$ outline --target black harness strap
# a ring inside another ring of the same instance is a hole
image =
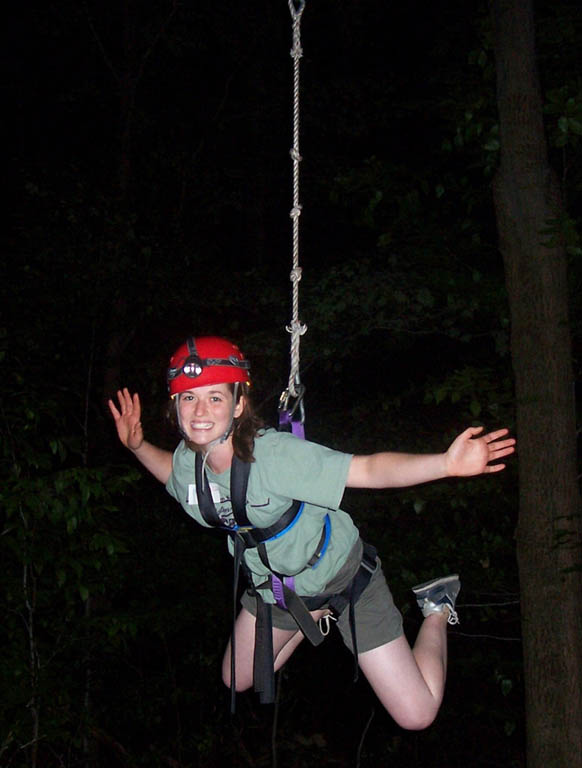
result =
[[[253,547],[279,534],[293,522],[301,508],[301,501],[294,500],[290,506],[273,525],[262,528],[256,528],[250,523],[246,511],[246,503],[248,482],[251,464],[241,460],[235,455],[232,461],[230,483],[230,493],[233,516],[236,524],[236,528],[227,527],[218,515],[212,496],[206,474],[202,472],[203,462],[202,455],[196,452],[195,461],[195,476],[198,504],[202,517],[208,525],[220,528],[228,533],[241,535],[247,547]]]
[[[244,562],[244,552],[250,543],[244,532],[237,533],[224,525],[216,510],[209,483],[203,468],[203,460],[200,453],[195,454],[195,478],[198,503],[201,514],[207,524],[224,529],[230,534],[233,540],[234,571],[233,580],[233,603],[232,607],[233,617],[231,639],[231,713],[235,712],[236,681],[235,676],[236,646],[235,629],[237,614],[237,599],[240,569]],[[231,501],[233,513],[237,526],[250,526],[246,513],[245,504],[250,468],[250,464],[241,461],[234,455],[231,470]]]
[[[324,526],[316,549],[307,563],[307,567],[312,567],[317,563],[323,552],[327,536],[327,527]],[[257,542],[257,548],[259,556],[263,564],[270,572],[274,574],[282,580],[284,576],[273,569],[269,561],[266,547],[264,541]],[[262,531],[266,529],[258,529]]]
[[[205,472],[203,474],[203,460],[201,454],[196,453],[195,458],[195,476],[196,490],[199,508],[203,518],[207,524],[216,527],[222,527],[223,524],[217,513]]]
[[[255,635],[255,644],[253,662],[254,689],[259,695],[260,703],[269,704],[275,701],[274,655],[272,633],[272,605],[264,601],[261,597],[257,595],[256,603],[257,609]]]
[[[231,645],[231,657],[230,662],[231,684],[230,688],[231,698],[231,713],[235,714],[236,686],[236,645],[235,632],[237,613],[237,600],[240,568],[244,561],[244,552],[246,548],[245,544],[239,537],[235,537],[234,542],[234,564],[233,587],[232,620]]]
[[[231,712],[235,712],[235,670],[236,648],[235,628],[237,615],[237,598],[240,568],[246,569],[244,553],[247,548],[256,547],[265,566],[272,572],[267,556],[265,542],[290,527],[302,510],[302,503],[295,500],[273,525],[263,528],[254,528],[248,518],[246,511],[247,488],[251,465],[234,456],[231,464],[230,489],[231,505],[236,527],[229,528],[218,515],[206,474],[203,470],[203,458],[198,452],[195,457],[195,476],[198,504],[202,517],[208,525],[222,529],[232,537],[234,548],[233,610],[233,630],[231,638]],[[272,607],[261,599],[253,584],[251,574],[246,572],[250,591],[257,597],[257,621],[255,633],[254,673],[255,687],[263,703],[273,703],[275,694],[272,637]],[[291,590],[284,585],[284,593],[289,611],[307,638],[315,645],[323,641],[323,637],[301,599]],[[325,528],[319,545],[306,567],[313,565],[321,556],[325,539]]]
[[[247,489],[251,463],[244,462],[234,455],[232,460],[230,484],[232,511],[238,527],[253,527],[250,522],[247,515],[246,510]]]
[[[349,621],[351,633],[355,666],[354,673],[354,683],[358,680],[359,669],[358,660],[357,638],[355,618],[355,606],[371,579],[378,566],[377,557],[377,549],[364,541],[362,559],[360,565],[353,579],[343,592],[338,595],[333,596],[329,603],[333,618],[337,618],[349,604]]]

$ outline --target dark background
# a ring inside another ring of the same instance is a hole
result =
[[[278,706],[260,707],[253,693],[240,695],[234,720],[220,678],[220,661],[229,629],[230,563],[223,540],[201,533],[153,480],[143,475],[119,445],[104,403],[120,385],[141,392],[147,438],[170,449],[177,442],[165,420],[165,369],[170,353],[189,334],[219,333],[238,342],[252,362],[256,402],[271,423],[288,376],[291,248],[291,19],[286,2],[32,2],[12,12],[4,47],[6,225],[1,325],[4,608],[0,763],[12,766],[370,765],[523,766],[523,715],[518,585],[513,549],[517,488],[513,465],[501,476],[393,492],[350,492],[343,501],[366,538],[376,543],[411,640],[420,623],[409,587],[440,572],[461,572],[461,626],[450,631],[451,671],[445,702],[437,723],[424,733],[403,733],[378,706],[364,680],[352,685],[352,660],[335,634],[318,650],[302,646],[283,673]],[[346,451],[444,450],[452,436],[470,423],[511,427],[514,419],[506,298],[490,190],[497,154],[494,68],[486,4],[478,2],[392,4],[370,0],[307,0],[302,28],[300,317],[309,326],[300,348],[309,438]],[[580,275],[576,220],[580,213],[581,21],[576,2],[537,3],[538,47],[550,150],[568,206],[572,296],[576,298]],[[580,312],[572,301],[575,365],[579,368]]]

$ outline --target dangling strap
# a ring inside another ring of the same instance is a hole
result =
[[[272,605],[264,602],[258,594],[256,598],[257,610],[255,632],[254,663],[253,667],[254,689],[259,695],[260,702],[264,704],[272,704],[275,700],[274,656],[272,632]]]
[[[354,577],[342,593],[334,596],[329,600],[329,605],[333,618],[337,619],[349,604],[349,619],[355,664],[354,675],[354,683],[358,680],[359,670],[355,615],[355,606],[371,579],[378,566],[377,558],[377,550],[371,545],[364,542],[362,558],[360,565]]]
[[[255,634],[254,676],[255,682],[255,690],[261,694],[261,703],[272,703],[275,689],[272,647],[272,609],[269,603],[267,611],[263,599],[256,593],[257,619]],[[304,635],[316,647],[325,639],[311,615],[302,598],[297,595],[294,588],[294,577],[275,573],[270,565],[264,543],[259,543],[257,549],[262,562],[271,573],[270,584],[277,605],[289,612]],[[329,539],[331,522],[328,515],[316,550],[305,567],[316,567],[325,552]],[[266,648],[271,648],[270,655],[264,652]]]
[[[206,475],[203,471],[203,458],[197,453],[195,457],[195,476],[198,505],[203,518],[207,524],[227,531],[233,540],[234,558],[233,571],[233,630],[231,636],[231,713],[235,713],[236,685],[236,641],[235,634],[239,577],[241,567],[245,568],[244,553],[248,547],[260,547],[267,562],[265,541],[283,535],[300,519],[304,504],[296,500],[273,525],[265,528],[253,528],[246,513],[246,496],[251,465],[234,456],[232,461],[230,489],[232,510],[236,523],[236,528],[227,528],[217,513]],[[251,593],[257,596],[257,621],[255,633],[254,673],[256,690],[260,695],[261,703],[272,703],[274,699],[274,684],[272,630],[272,608],[262,600],[254,588],[251,575],[247,574]],[[305,606],[292,590],[286,587],[286,597],[290,611],[312,643],[316,644],[323,639]],[[326,525],[319,545],[308,565],[317,564],[327,545]]]
[[[304,635],[312,645],[317,646],[323,642],[324,638],[319,629],[318,625],[311,616],[303,600],[291,589],[283,582],[282,588],[287,611],[290,613]]]
[[[234,714],[236,709],[236,645],[235,632],[237,613],[237,604],[238,586],[241,563],[242,563],[245,549],[245,545],[242,539],[234,537],[234,566],[233,587],[232,622],[231,645],[231,658],[230,662],[231,682],[230,690],[231,696],[231,714]]]

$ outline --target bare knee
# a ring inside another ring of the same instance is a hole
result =
[[[253,686],[253,680],[248,678],[242,671],[236,670],[235,673],[235,688],[236,692],[242,692],[247,690]],[[226,687],[230,689],[231,685],[231,680],[230,657],[224,658],[222,669],[222,681]]]
[[[248,690],[252,685],[252,680],[251,682],[240,680],[238,674],[235,678],[235,688],[236,692],[242,692]],[[230,689],[231,685],[231,679],[230,672],[226,673],[223,670],[222,679],[225,686]]]
[[[427,706],[413,707],[407,710],[399,710],[397,713],[389,712],[397,724],[404,729],[409,730],[423,730],[429,727],[434,721],[438,713],[438,707]]]

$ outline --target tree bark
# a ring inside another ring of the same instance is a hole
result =
[[[564,247],[544,232],[551,220],[559,219],[562,208],[559,186],[549,164],[543,124],[541,93],[536,69],[534,21],[531,0],[492,0],[501,147],[500,164],[493,187],[500,247],[503,256],[512,323],[511,340],[516,393],[520,494],[517,552],[521,592],[527,731],[527,760],[529,768],[569,767],[582,764],[582,633],[581,512],[576,463],[576,432],[571,348],[568,317],[567,256]]]

